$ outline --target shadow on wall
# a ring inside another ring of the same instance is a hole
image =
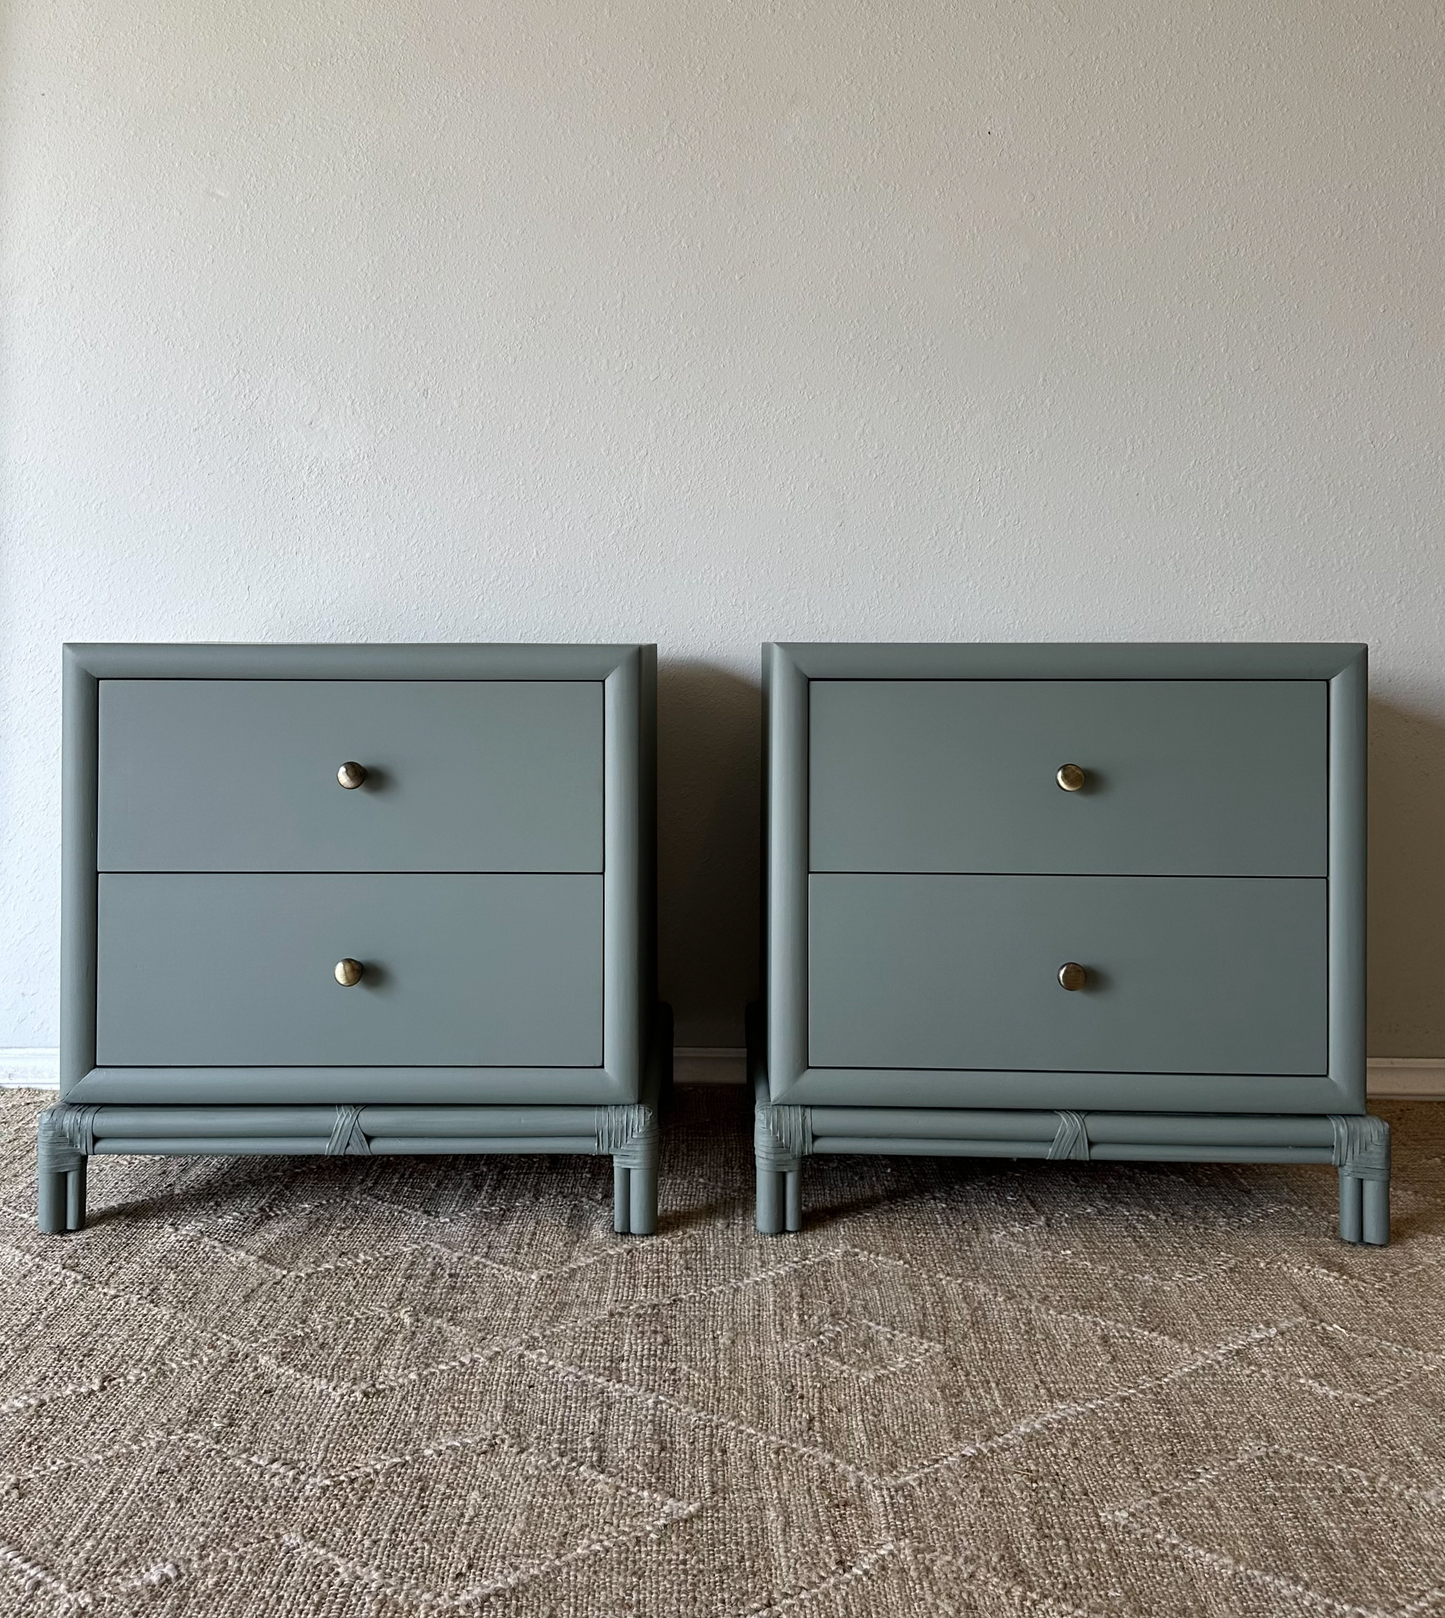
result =
[[[658,690],[659,864],[659,970],[661,995],[674,1007],[678,1046],[741,1046],[744,1004],[757,993],[760,844],[761,699],[758,685],[701,662],[672,662],[660,666]]]
[[[1368,1051],[1374,1057],[1445,1057],[1445,823],[1445,728],[1422,716],[1374,700],[1370,704],[1369,806]]]

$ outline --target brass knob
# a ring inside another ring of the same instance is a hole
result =
[[[1067,792],[1077,792],[1084,786],[1086,778],[1085,771],[1076,764],[1068,763],[1060,767],[1056,773],[1056,780],[1059,787]]]
[[[1077,962],[1067,962],[1059,968],[1058,979],[1061,986],[1068,991],[1076,991],[1086,987],[1088,976],[1086,969]]]
[[[347,761],[340,766],[337,772],[337,780],[344,789],[351,790],[358,788],[364,783],[367,778],[368,773],[365,767],[354,761]]]
[[[363,963],[350,957],[339,960],[334,969],[334,976],[337,983],[345,987],[353,986],[361,980],[364,970]]]

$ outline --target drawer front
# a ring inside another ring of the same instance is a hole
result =
[[[809,879],[809,1066],[1118,1073],[1319,1075],[1327,1070],[1327,882],[1311,880],[1009,876],[815,875]],[[1059,969],[1070,961],[1086,967],[1089,983],[1073,993],[1060,986]],[[1087,1087],[1080,1086],[1078,1105],[1088,1106]]]
[[[593,872],[603,869],[603,687],[597,682],[102,680],[99,687],[98,864],[104,871],[504,871]],[[369,772],[362,786],[348,791],[337,782],[338,767],[352,760]]]
[[[98,878],[97,1063],[102,1066],[597,1066],[602,1062],[603,924],[602,877],[594,875],[299,875],[107,874]],[[361,982],[344,988],[333,977],[336,963],[349,956],[365,964]]]
[[[1324,877],[1327,873],[1328,687],[1324,681],[890,681],[814,680],[809,685],[810,868],[817,871],[980,872]],[[1085,771],[1083,790],[1062,791],[1055,775],[1067,763]]]

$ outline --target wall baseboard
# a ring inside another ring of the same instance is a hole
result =
[[[740,1047],[679,1047],[674,1050],[674,1082],[679,1085],[717,1085],[744,1084],[746,1079],[746,1051]]]
[[[1368,1063],[1367,1087],[1370,1098],[1396,1098],[1445,1099],[1445,1058],[1371,1058]]]
[[[1445,1099],[1445,1058],[1372,1058],[1368,1064],[1368,1093],[1371,1098]],[[674,1059],[675,1081],[681,1085],[740,1085],[746,1081],[745,1050],[739,1047],[678,1047]],[[0,1088],[58,1089],[58,1051],[54,1048],[0,1048]]]
[[[0,1048],[0,1088],[58,1089],[58,1049],[53,1047],[21,1048]]]

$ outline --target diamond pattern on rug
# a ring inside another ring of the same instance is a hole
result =
[[[558,1455],[522,1447],[499,1435],[456,1440],[377,1464],[370,1472],[326,1487],[299,1507],[294,1526],[302,1541],[328,1558],[345,1576],[433,1607],[470,1604],[546,1577],[567,1563],[608,1552],[624,1541],[647,1537],[658,1540],[669,1526],[695,1513],[696,1505],[630,1486]],[[446,1520],[446,1534],[396,1533],[397,1521],[418,1523]]]
[[[2,1095],[0,1100],[0,1608],[48,1618],[420,1618],[453,1612],[492,1618],[731,1618],[768,1613],[823,1618],[940,1611],[1003,1618],[1445,1615],[1445,1106],[1395,1104],[1398,1240],[1385,1252],[1341,1247],[1333,1233],[1334,1176],[1328,1169],[856,1158],[808,1162],[803,1233],[770,1240],[754,1234],[748,1097],[717,1091],[684,1093],[663,1142],[659,1235],[644,1241],[610,1233],[610,1168],[598,1158],[99,1159],[90,1166],[92,1225],[69,1238],[40,1237],[33,1218],[33,1116],[47,1097]]]
[[[1445,1597],[1445,1509],[1437,1496],[1306,1455],[1265,1447],[1218,1471],[1205,1472],[1156,1497],[1128,1507],[1117,1515],[1133,1530],[1187,1556],[1217,1560],[1265,1587],[1308,1597],[1343,1614],[1366,1612],[1402,1618]],[[1321,1568],[1338,1567],[1328,1580],[1320,1580]]]
[[[9,1552],[34,1570],[31,1579],[43,1589],[112,1594],[176,1576],[179,1570],[218,1549],[277,1535],[297,1506],[296,1489],[267,1469],[196,1435],[158,1435],[104,1448],[92,1455],[11,1480],[0,1536]]]
[[[814,1337],[793,1345],[796,1350],[815,1354],[836,1370],[869,1380],[921,1364],[932,1357],[945,1352],[941,1344],[924,1340],[865,1319],[857,1318],[828,1325]]]
[[[1404,1346],[1354,1332],[1329,1322],[1301,1319],[1284,1327],[1267,1339],[1252,1342],[1240,1351],[1239,1361],[1267,1374],[1293,1377],[1341,1398],[1370,1404],[1400,1390],[1415,1378],[1437,1373],[1444,1362],[1439,1356],[1423,1354]]]

